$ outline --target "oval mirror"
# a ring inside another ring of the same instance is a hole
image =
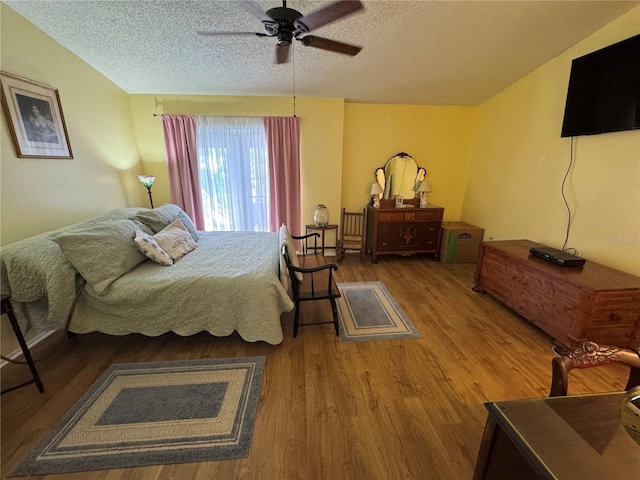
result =
[[[424,179],[426,175],[426,171],[423,167],[419,167],[411,156],[404,152],[400,152],[386,162],[385,166],[376,169],[375,173],[376,179],[382,188],[384,193],[380,195],[387,199],[391,199],[400,196],[406,199],[413,199],[416,195],[417,188]]]

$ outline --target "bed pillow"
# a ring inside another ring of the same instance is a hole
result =
[[[295,244],[287,227],[283,224],[280,228],[279,234],[280,236],[281,246],[286,244],[290,262],[294,267],[300,267],[297,256]],[[299,281],[303,281],[303,274],[300,272],[294,272],[295,276]]]
[[[156,234],[162,230],[176,219],[180,220],[188,230],[196,243],[199,238],[196,228],[191,219],[179,206],[172,204],[165,204],[154,209],[144,209],[128,218],[137,220],[143,223]]]
[[[189,231],[180,220],[176,220],[155,235],[153,237],[161,248],[172,258],[174,262],[196,248],[196,244]]]
[[[158,243],[154,237],[140,230],[136,230],[136,235],[134,239],[135,244],[141,252],[148,258],[161,265],[167,266],[171,266],[174,262],[172,258]]]
[[[145,256],[140,252],[133,242],[136,230],[140,230],[146,233],[152,233],[146,226],[139,222],[128,219],[121,219],[91,224],[69,230],[53,236],[52,240],[58,244],[61,250],[80,274],[94,289],[98,293],[102,293],[117,279],[139,264],[146,260]]]

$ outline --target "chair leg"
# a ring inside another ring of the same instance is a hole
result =
[[[639,386],[640,386],[640,368],[630,367],[630,371],[628,381],[625,390],[628,390],[634,387]]]
[[[339,326],[337,308],[336,299],[334,298],[330,298],[331,305],[333,314],[335,332],[337,337],[339,334]]]
[[[295,306],[294,325],[293,334],[294,338],[297,337],[297,333],[299,324],[299,318],[300,308],[301,306],[299,302],[296,302]]]

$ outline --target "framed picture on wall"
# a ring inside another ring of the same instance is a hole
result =
[[[18,157],[25,158],[45,158],[68,159],[73,158],[58,92],[55,88],[5,72],[0,72],[3,108]]]

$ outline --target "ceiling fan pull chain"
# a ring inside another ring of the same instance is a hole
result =
[[[293,44],[291,45],[292,51],[292,62],[293,84],[293,116],[295,119],[296,115],[296,101],[295,90],[296,86],[295,79],[295,49]]]

